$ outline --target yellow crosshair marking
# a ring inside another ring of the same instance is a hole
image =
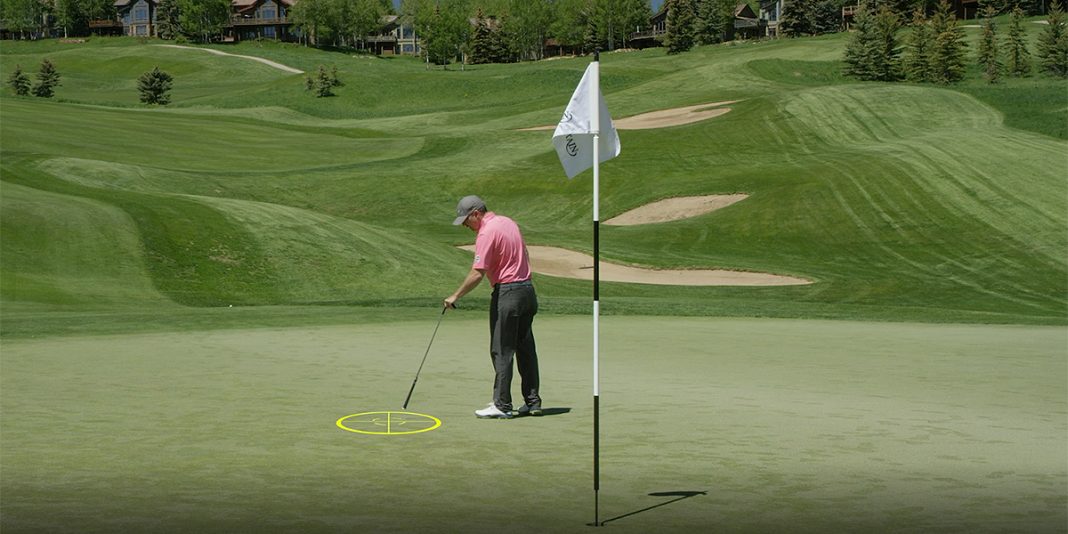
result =
[[[413,434],[431,431],[441,426],[441,421],[435,417],[429,415],[410,412],[400,412],[386,411],[384,412],[367,412],[349,415],[337,420],[336,425],[346,431],[363,434],[380,435],[394,435]]]

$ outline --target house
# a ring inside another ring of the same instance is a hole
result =
[[[951,0],[952,8],[958,20],[974,19],[978,18],[979,4],[979,0]]]
[[[297,0],[231,0],[231,18],[223,32],[224,40],[231,41],[259,38],[286,40],[295,40],[299,34],[292,28],[292,24],[289,20],[289,10]],[[114,0],[117,16],[115,20],[94,20],[89,23],[90,30],[98,34],[118,34],[132,36],[154,37],[158,35],[157,14],[159,0]]]
[[[422,51],[413,27],[394,14],[383,17],[378,35],[369,36],[366,40],[369,49],[373,49],[376,55],[417,55]]]
[[[157,35],[156,21],[158,4],[158,0],[114,0],[114,5],[118,14],[118,21],[122,23],[122,35],[152,37]]]
[[[758,19],[765,21],[763,37],[774,38],[779,37],[779,22],[781,18],[783,5],[783,0],[760,0]]]
[[[732,39],[756,39],[764,36],[766,32],[765,27],[767,22],[758,17],[757,15],[747,3],[741,3],[736,5],[734,12],[733,25],[732,31],[729,37]]]
[[[657,13],[650,17],[649,22],[649,29],[639,31],[630,34],[629,41],[631,47],[640,49],[658,46],[662,46],[662,39],[667,29],[667,1],[661,5]]]
[[[224,32],[224,39],[236,41],[261,38],[289,41],[295,40],[300,34],[293,28],[289,18],[289,12],[296,0],[231,0],[231,19],[230,24]]]

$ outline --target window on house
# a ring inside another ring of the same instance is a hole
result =
[[[135,35],[139,36],[143,36],[147,35],[147,26],[140,25],[135,27]]]
[[[263,4],[260,9],[260,18],[265,19],[273,19],[277,17],[277,9],[276,5],[272,2],[268,1]]]
[[[148,20],[148,12],[147,8],[139,7],[134,10],[133,15],[133,19],[136,21],[144,21]]]
[[[274,26],[263,27],[263,33],[264,37],[272,39],[276,38],[276,30]]]

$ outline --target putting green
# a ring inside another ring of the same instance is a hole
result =
[[[383,439],[340,431],[337,418],[370,410],[399,410],[431,332],[437,309],[422,321],[309,328],[224,330],[3,341],[3,373],[0,377],[0,451],[3,531],[137,532],[155,530],[230,531],[426,531],[583,531],[592,519],[590,322],[588,317],[546,317],[536,320],[547,416],[488,422],[471,414],[490,397],[491,375],[484,316],[473,312],[450,314],[442,323],[408,409],[447,421],[441,428],[415,436]],[[609,316],[602,318],[602,519],[621,532],[766,531],[1058,531],[1065,526],[1068,490],[1066,349],[1064,328]]]

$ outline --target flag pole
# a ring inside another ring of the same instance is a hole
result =
[[[593,311],[593,440],[594,455],[593,464],[595,518],[593,526],[601,526],[599,521],[600,457],[599,384],[599,189],[599,148],[600,126],[599,51],[595,51],[591,71],[592,83],[588,86],[591,94],[588,100],[590,105],[591,128],[593,136]]]

